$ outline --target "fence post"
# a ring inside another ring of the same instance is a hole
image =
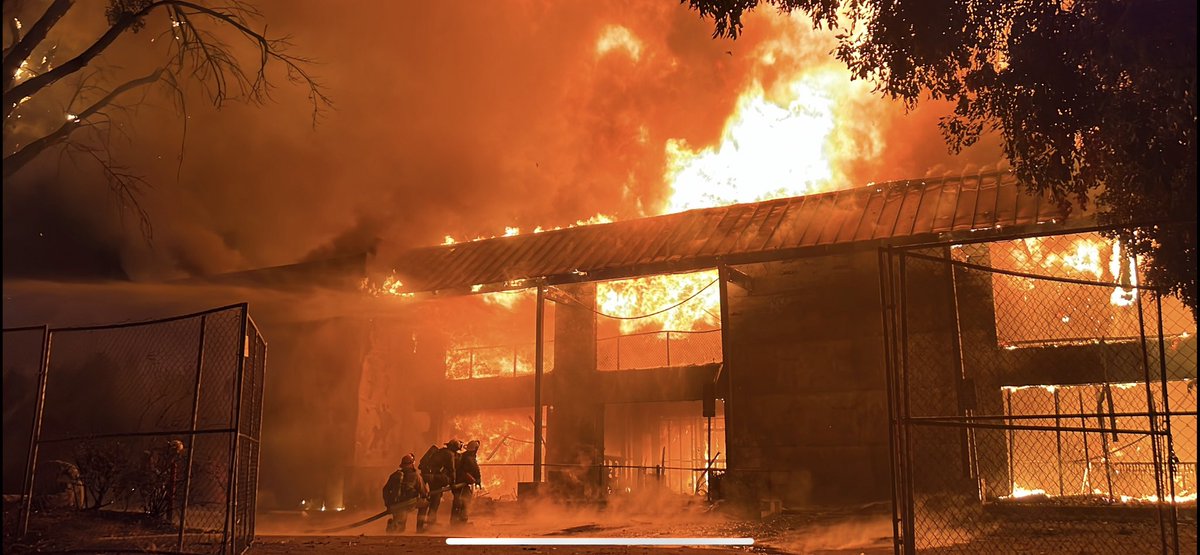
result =
[[[671,366],[670,357],[670,347],[671,333],[669,330],[665,332],[666,334],[666,366],[669,367]]]
[[[1053,395],[1055,415],[1055,428],[1058,478],[1059,492],[1060,497],[1064,495],[1064,483],[1062,453],[1061,418],[1061,407],[1059,391],[1056,386],[1053,390]]]
[[[890,474],[893,547],[895,553],[899,553],[903,545],[901,528],[902,516],[899,497],[902,491],[897,484],[901,473],[898,449],[899,439],[899,425],[896,414],[898,402],[895,380],[896,360],[895,345],[896,319],[894,302],[895,290],[895,276],[892,250],[879,247],[878,254],[880,289],[881,321],[883,333],[885,372],[885,385],[887,389],[889,464]],[[984,497],[981,492],[980,499]]]
[[[237,361],[235,378],[232,421],[232,449],[230,455],[230,465],[227,486],[227,505],[226,532],[223,544],[229,543],[230,553],[236,553],[236,540],[237,472],[241,427],[241,409],[242,393],[246,356],[246,338],[248,314],[247,306],[244,302],[241,306],[241,314],[238,339],[238,348],[236,353]]]
[[[1170,405],[1168,395],[1168,382],[1162,316],[1161,291],[1154,290],[1155,299],[1160,373],[1162,393],[1163,411],[1165,422],[1165,438],[1167,459],[1166,464],[1170,498],[1170,510],[1172,517],[1173,545],[1175,553],[1181,553],[1178,529],[1178,507],[1176,502],[1174,478],[1177,459],[1173,447]]]
[[[1009,426],[1007,434],[1008,444],[1008,472],[1010,484],[1010,495],[1014,494],[1016,486],[1015,476],[1014,453],[1016,449],[1013,425],[1015,424],[1011,417],[1013,416],[1011,395],[1013,390],[1005,388],[1006,398],[1006,414],[1009,418],[1006,419],[1006,424]]]
[[[1086,496],[1092,494],[1091,479],[1091,465],[1090,450],[1088,442],[1086,410],[1082,394],[1082,388],[1077,391],[1078,396],[1079,408],[1082,432],[1084,452],[1083,486],[1084,490],[1083,492]]]
[[[196,361],[196,371],[194,383],[189,439],[185,475],[184,480],[183,502],[180,512],[180,527],[177,544],[177,551],[183,551],[187,510],[189,499],[196,439],[196,432],[200,394],[202,382],[202,370],[204,363],[206,324],[207,314],[201,316],[200,323],[200,329]],[[172,483],[171,488],[176,486]]]
[[[43,326],[43,337],[40,361],[37,396],[35,400],[34,420],[29,443],[25,481],[23,487],[24,497],[21,515],[19,535],[23,536],[27,534],[32,504],[32,498],[36,477],[36,468],[38,447],[42,425],[52,337],[52,333],[47,326]]]
[[[254,447],[256,457],[254,471],[253,486],[254,498],[250,513],[250,531],[254,533],[256,521],[257,493],[259,470],[261,464],[261,426],[263,402],[265,398],[265,376],[267,349],[267,343],[255,325],[256,336],[262,343],[262,351],[256,367],[259,386],[261,393],[257,396],[258,408],[256,412],[256,424],[253,431],[255,440]]]

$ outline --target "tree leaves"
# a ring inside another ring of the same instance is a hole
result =
[[[1196,2],[1188,0],[1099,0],[1012,2],[1001,0],[847,0],[843,1],[765,0],[784,11],[800,10],[840,31],[836,53],[856,78],[873,80],[882,95],[904,100],[910,107],[923,97],[950,99],[956,108],[938,124],[952,153],[974,143],[986,129],[999,131],[1006,155],[1019,178],[1035,191],[1048,192],[1062,205],[1094,206],[1103,223],[1142,227],[1110,232],[1136,254],[1150,258],[1145,281],[1173,292],[1196,311]],[[714,20],[714,36],[737,37],[743,14],[759,5],[759,0],[688,0],[689,7]]]

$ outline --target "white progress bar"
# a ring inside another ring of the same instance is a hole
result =
[[[750,546],[754,544],[754,538],[634,538],[612,537],[505,537],[490,538],[477,537],[473,538],[446,538],[446,545],[487,546]]]

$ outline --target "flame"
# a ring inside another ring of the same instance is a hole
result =
[[[19,66],[14,72],[14,81],[20,81],[32,75],[32,70],[29,69],[29,64],[28,60],[23,60]]]
[[[616,220],[611,216],[601,213],[599,213],[586,219],[577,220],[574,224],[570,224],[565,228],[571,228],[589,225],[612,223]],[[522,232],[520,227],[512,226],[506,226],[504,232],[499,235],[483,236],[481,235],[469,240],[469,242],[479,241],[501,237],[510,237],[520,235]],[[442,245],[452,245],[461,242],[450,235],[444,235]],[[565,229],[561,225],[550,229],[549,230],[537,225],[530,233],[541,233],[547,231]]]
[[[532,300],[536,293],[536,289],[522,289],[520,290],[489,293],[481,295],[482,300],[487,304],[498,306],[511,310],[519,303]]]
[[[715,270],[694,273],[665,275],[625,280],[602,282],[597,285],[596,298],[598,311],[606,315],[622,318],[637,318],[620,320],[620,331],[625,334],[650,330],[676,330],[687,331],[719,327],[720,301],[719,290],[714,284],[718,274]],[[653,316],[638,318],[656,312]],[[663,311],[676,305],[680,306]]]
[[[609,25],[604,27],[596,43],[595,49],[597,57],[601,57],[610,52],[617,50],[623,51],[634,61],[640,60],[643,47],[642,41],[628,28],[620,25]]]
[[[1042,489],[1026,489],[1014,483],[1012,486],[1012,493],[1008,496],[1003,496],[1004,499],[1013,499],[1034,496],[1044,496],[1048,493]]]
[[[404,284],[396,275],[394,269],[385,280],[380,284],[376,286],[369,278],[364,278],[360,285],[360,289],[374,296],[381,296],[385,295],[407,298],[415,297],[415,293],[403,291]]]
[[[1047,238],[1041,237],[1026,238],[1015,242],[1017,246],[1011,250],[1012,259],[1021,267],[1027,270],[1049,270],[1051,275],[1064,275],[1072,277],[1110,281],[1128,285],[1128,287],[1115,287],[1110,297],[1110,304],[1120,307],[1130,306],[1136,301],[1138,285],[1136,259],[1123,255],[1119,241],[1103,239],[1093,235],[1076,239],[1064,250],[1056,252],[1046,247]],[[1025,280],[1025,287],[1033,288],[1033,280]],[[1104,263],[1107,254],[1107,269]]]
[[[527,409],[483,411],[455,415],[450,421],[452,434],[464,442],[474,439],[481,441],[477,458],[481,465],[482,485],[485,492],[492,498],[515,496],[517,481],[531,479],[531,471],[528,467],[505,466],[488,466],[497,465],[528,464],[532,459],[533,426]]]
[[[848,69],[826,54],[837,46],[833,34],[813,34],[811,22],[800,15],[771,14],[771,24],[780,30],[776,37],[759,44],[749,55],[755,62],[751,79],[740,93],[733,112],[725,122],[719,145],[697,148],[680,139],[669,139],[665,145],[667,164],[664,176],[671,189],[663,213],[811,194],[847,186],[848,182],[842,168],[855,160],[875,158],[883,151],[884,142],[879,122],[887,120],[880,111],[884,109],[866,82],[854,80]]]
[[[826,155],[826,145],[835,126],[833,101],[826,90],[803,79],[793,84],[793,97],[783,106],[767,100],[760,84],[756,83],[739,98],[736,111],[726,124],[719,146],[693,150],[684,140],[670,139],[666,142],[667,176],[671,193],[664,212],[671,213],[697,208],[703,208],[808,194],[822,190],[828,186],[833,176],[831,161]]]

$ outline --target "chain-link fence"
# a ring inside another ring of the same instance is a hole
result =
[[[675,367],[718,363],[722,361],[721,332],[720,328],[700,331],[675,331],[669,330],[619,335],[598,339],[596,349],[596,364],[599,371]]]
[[[3,494],[8,495],[20,495],[23,491],[23,480],[26,475],[33,420],[36,409],[38,380],[44,361],[48,328],[43,326],[3,329]]]
[[[243,304],[151,322],[48,330],[42,368],[34,387],[35,399],[21,522],[22,541],[39,549],[155,550],[242,553],[253,538],[266,345]]]
[[[1196,549],[1196,362],[1195,321],[1180,301],[1138,284],[1136,264],[1115,244],[1093,233],[974,244],[888,250],[881,253],[890,388],[897,547],[904,552],[990,552],[1194,553]]]

